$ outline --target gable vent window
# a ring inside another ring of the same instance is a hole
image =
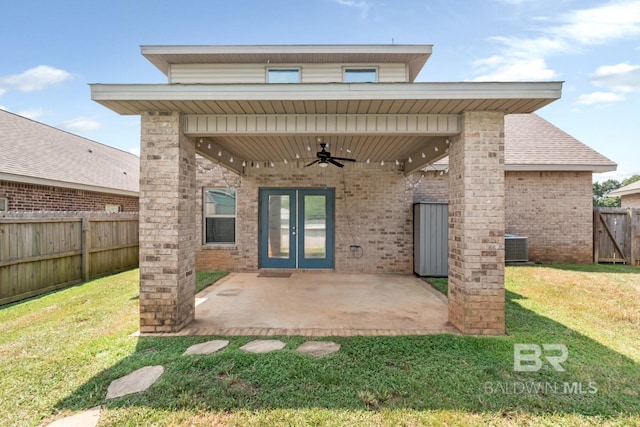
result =
[[[0,212],[4,212],[8,211],[8,198],[4,197],[0,197]]]
[[[228,188],[222,189],[210,189],[204,189],[204,238],[206,244],[234,244],[236,240],[236,193],[235,189]]]
[[[267,69],[267,83],[300,83],[300,69]]]
[[[373,83],[377,82],[377,70],[374,68],[356,68],[352,69],[348,68],[344,70],[344,83]]]

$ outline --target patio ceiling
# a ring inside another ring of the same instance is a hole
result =
[[[353,158],[358,162],[379,164],[383,161],[387,164],[394,164],[397,159],[405,172],[409,173],[434,162],[447,155],[447,138],[437,136],[399,135],[331,135],[327,136],[307,134],[303,135],[293,135],[228,136],[196,138],[198,154],[237,172],[242,173],[242,162],[245,161],[247,167],[255,167],[257,162],[263,167],[273,167],[285,164],[305,165],[316,159],[316,152],[320,151],[319,140],[328,144],[327,149],[333,156]]]

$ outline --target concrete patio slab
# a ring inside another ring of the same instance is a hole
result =
[[[182,355],[205,355],[214,353],[226,348],[229,344],[229,340],[215,340],[190,346]]]
[[[419,278],[412,275],[390,274],[342,274],[331,272],[294,272],[288,277],[259,277],[257,273],[232,273],[196,296],[196,319],[179,332],[171,334],[145,334],[150,335],[266,335],[334,336],[419,335],[441,333],[460,333],[448,321],[448,310],[446,297]]]
[[[141,392],[146,390],[157,381],[159,377],[163,374],[164,370],[163,366],[146,366],[135,371],[119,379],[115,380],[109,385],[106,398],[107,400],[112,399],[130,394]]]
[[[252,353],[265,353],[273,351],[280,350],[286,346],[286,344],[279,340],[254,340],[244,345],[239,349]]]
[[[307,341],[298,347],[297,351],[301,353],[310,355],[320,357],[335,353],[340,350],[340,345],[336,343],[328,341]]]

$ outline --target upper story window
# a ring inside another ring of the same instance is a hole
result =
[[[344,71],[343,81],[346,83],[366,83],[377,82],[377,69],[373,68],[345,68]]]
[[[267,69],[267,83],[300,83],[300,69],[298,68],[280,69],[282,68],[276,68],[272,69]]]

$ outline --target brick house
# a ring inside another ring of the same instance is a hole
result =
[[[12,212],[21,211],[113,211],[138,212],[139,160],[136,156],[0,109],[0,154],[0,210]]]
[[[177,332],[194,317],[194,273],[197,263],[243,270],[276,268],[323,269],[341,272],[406,273],[412,272],[412,203],[437,180],[423,178],[423,169],[448,156],[448,180],[437,183],[440,194],[448,190],[449,214],[449,320],[464,333],[504,334],[504,246],[506,197],[504,127],[505,114],[529,114],[561,97],[561,82],[419,83],[413,81],[431,54],[431,45],[295,45],[291,46],[142,46],[142,54],[168,76],[168,84],[91,84],[91,99],[120,114],[141,115],[140,258],[140,319],[142,332]],[[224,167],[225,172],[199,193],[197,154]],[[534,185],[552,176],[527,176],[542,173],[523,171],[513,176],[514,186],[521,181]],[[569,171],[591,175],[592,168]],[[327,150],[341,159],[329,160]]]
[[[544,263],[591,263],[593,258],[592,203],[592,174],[615,170],[616,164],[535,114],[514,114],[505,116],[505,233],[528,237],[529,260]],[[243,247],[252,245],[253,235],[246,240],[241,236],[229,243],[207,243],[206,214],[203,220],[203,205],[207,189],[223,189],[234,187],[239,195],[243,193],[243,178],[202,157],[198,157],[197,187],[204,197],[198,199],[196,213],[203,244],[197,252],[196,265],[199,270],[222,268],[233,271],[256,271],[256,258],[247,257]],[[449,202],[448,156],[407,177],[404,187],[399,190],[400,202],[407,208],[402,220],[411,221],[411,203],[424,201]],[[389,255],[381,253],[361,260],[359,252],[349,254],[341,271],[368,272],[370,263],[389,263],[386,257],[394,256],[396,270],[386,268],[382,271],[411,272],[413,260],[412,250],[397,250]],[[352,244],[362,245],[365,226],[360,218],[348,218]],[[333,184],[340,190],[346,189],[348,195],[339,194],[335,197],[338,204],[344,198],[350,205],[354,190],[360,193],[362,189],[352,188],[349,179],[343,182],[341,170],[335,177],[339,182]],[[412,248],[412,223],[400,233]],[[356,209],[371,212],[365,202]],[[238,215],[244,216],[245,207],[238,204]],[[384,217],[383,212],[373,213],[376,218]],[[275,168],[267,168],[271,176],[276,173]]]
[[[608,196],[621,198],[621,207],[626,208],[640,208],[640,180],[632,183],[613,191],[608,194]]]

